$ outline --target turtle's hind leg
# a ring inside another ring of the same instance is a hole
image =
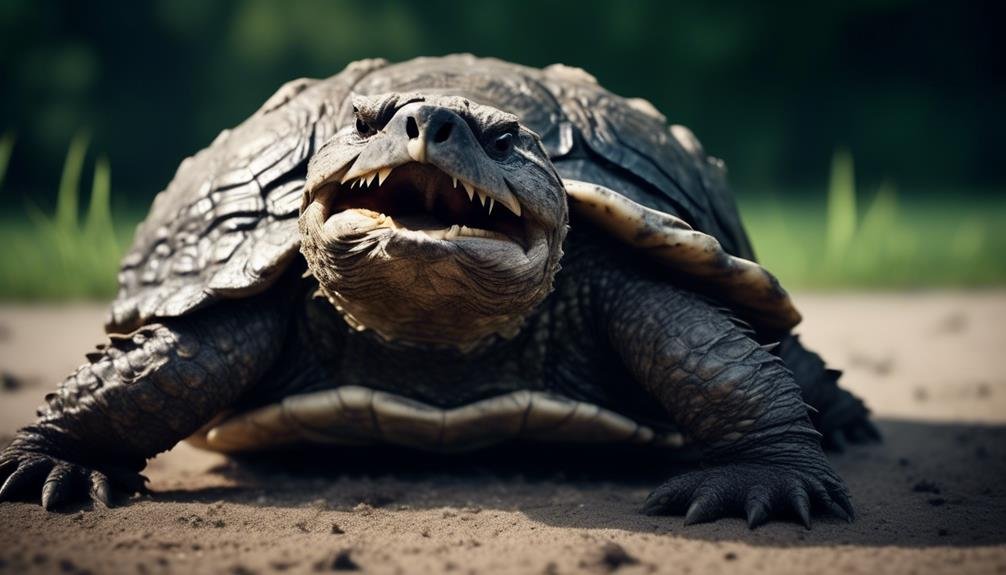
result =
[[[775,352],[780,356],[791,371],[800,387],[804,399],[816,412],[811,413],[811,420],[823,436],[822,444],[827,449],[842,452],[847,443],[863,443],[881,440],[880,432],[870,420],[870,411],[861,399],[837,384],[842,372],[827,367],[819,355],[803,347],[797,335],[790,335],[783,338]]]
[[[146,459],[172,447],[233,402],[262,376],[278,354],[285,319],[275,303],[254,300],[220,303],[204,311],[147,325],[126,336],[113,336],[108,344],[88,356],[89,361],[66,379],[39,410],[39,420],[19,430],[12,443],[0,452],[0,501],[26,496],[42,503],[47,509],[89,496],[97,503],[108,505],[112,487],[131,493],[143,489],[144,478],[140,474]]]
[[[847,488],[821,450],[819,433],[814,429],[792,373],[768,346],[763,346],[719,308],[686,291],[660,281],[637,277],[603,283],[616,291],[594,293],[605,299],[607,333],[620,359],[644,390],[648,391],[701,452],[704,466],[674,477],[656,489],[644,504],[643,512],[685,514],[685,524],[704,522],[731,515],[745,516],[753,528],[775,517],[789,515],[809,527],[814,511],[852,520],[854,513]]]

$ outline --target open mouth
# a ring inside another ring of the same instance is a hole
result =
[[[325,208],[324,219],[347,210],[369,211],[376,220],[383,216],[384,225],[391,228],[421,232],[433,239],[447,241],[463,238],[479,238],[517,243],[527,250],[528,231],[521,207],[514,194],[508,190],[485,190],[469,182],[455,178],[432,165],[411,162],[394,167],[381,168],[343,180],[340,184],[330,186],[319,199]]]

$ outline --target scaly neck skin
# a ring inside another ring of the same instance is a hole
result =
[[[540,324],[539,314],[532,314],[516,337],[509,339],[493,337],[466,353],[450,347],[432,347],[385,341],[373,332],[353,330],[331,304],[324,299],[312,298],[307,302],[301,329],[302,339],[310,342],[310,363],[318,366],[322,374],[310,388],[326,388],[345,385],[355,385],[388,391],[428,403],[440,405],[460,405],[482,398],[519,389],[543,389],[544,346],[535,345],[534,335],[548,333]]]
[[[492,337],[466,353],[449,348],[423,347],[385,341],[372,332],[358,332],[350,328],[335,308],[326,299],[305,296],[304,314],[298,328],[299,336],[293,350],[302,356],[289,363],[301,370],[307,364],[320,373],[310,376],[311,381],[291,390],[296,393],[342,385],[358,385],[390,391],[426,402],[441,405],[461,405],[477,399],[521,389],[549,390],[583,399],[596,399],[607,394],[601,388],[603,380],[624,380],[622,369],[608,349],[607,342],[598,338],[593,322],[589,287],[594,280],[583,276],[605,268],[588,262],[593,259],[590,248],[576,250],[563,260],[563,269],[556,278],[555,290],[527,316],[518,334],[512,338]]]

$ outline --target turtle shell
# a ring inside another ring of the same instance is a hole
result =
[[[668,126],[665,118],[645,99],[620,97],[599,86],[593,76],[580,69],[558,64],[539,69],[463,54],[437,58],[421,58],[383,68],[365,77],[353,90],[365,94],[397,92],[432,92],[463,96],[517,115],[525,126],[538,133],[567,188],[574,217],[599,224],[598,228],[646,254],[696,290],[719,299],[756,327],[774,332],[787,332],[802,319],[776,278],[758,264],[727,183],[724,162],[706,155],[695,136],[684,126]]]
[[[348,97],[353,85],[367,73],[386,64],[379,59],[352,63],[342,72],[326,80],[297,79],[284,85],[255,114],[234,129],[222,131],[209,147],[184,160],[166,189],[157,196],[147,217],[137,228],[132,247],[122,261],[118,280],[119,288],[106,323],[108,332],[129,332],[157,317],[180,316],[220,298],[244,297],[266,290],[297,254],[299,243],[297,219],[309,157],[337,131],[340,106]]]
[[[347,445],[389,444],[442,452],[468,451],[510,440],[547,441],[561,443],[604,443],[679,448],[688,442],[684,435],[666,426],[654,427],[599,406],[549,393],[525,390],[488,398],[455,408],[440,408],[399,395],[348,384],[339,388],[289,396],[278,402],[247,411],[222,416],[189,438],[189,442],[203,449],[227,453],[273,449],[302,442]]]
[[[224,132],[206,149],[182,162],[172,182],[155,200],[148,218],[138,228],[133,246],[122,262],[118,295],[111,308],[107,329],[125,333],[157,317],[179,316],[221,298],[245,297],[266,290],[297,254],[299,240],[296,222],[309,158],[331,135],[352,119],[351,93],[426,92],[460,95],[517,115],[526,126],[539,134],[559,173],[567,180],[574,212],[633,247],[653,254],[658,261],[702,290],[705,286],[753,322],[781,331],[794,326],[800,317],[777,281],[757,264],[726,183],[723,163],[706,155],[692,134],[680,126],[668,127],[664,118],[645,100],[623,98],[606,91],[585,71],[560,65],[537,69],[466,54],[437,58],[420,58],[391,66],[380,60],[359,61],[327,80],[296,80],[285,85],[242,125]]]

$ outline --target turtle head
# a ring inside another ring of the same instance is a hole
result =
[[[300,218],[301,249],[324,294],[355,328],[370,329],[389,340],[469,348],[495,333],[507,337],[516,333],[527,314],[550,293],[568,221],[564,187],[537,135],[519,123],[517,116],[452,95],[389,94],[371,97],[353,96],[354,120],[320,148],[310,162]]]

